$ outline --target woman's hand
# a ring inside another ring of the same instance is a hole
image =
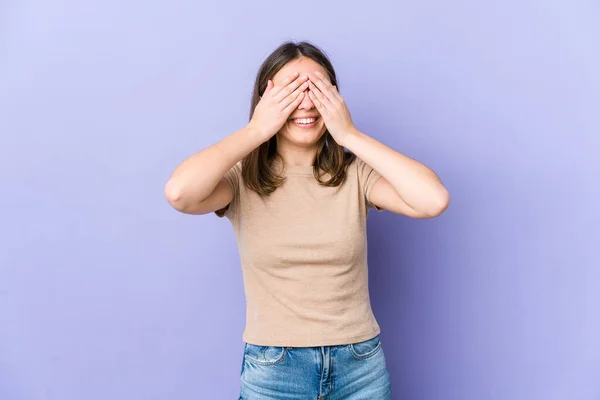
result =
[[[357,130],[352,120],[349,110],[344,100],[337,90],[324,75],[317,71],[314,73],[309,73],[309,97],[319,112],[328,130],[334,139],[339,145],[344,146],[345,140],[352,132]]]
[[[266,89],[256,107],[250,122],[249,126],[259,133],[265,142],[275,135],[287,121],[292,112],[299,106],[305,95],[304,91],[308,88],[308,76],[299,76],[299,72],[294,72],[284,79],[281,85],[276,85],[269,79]]]

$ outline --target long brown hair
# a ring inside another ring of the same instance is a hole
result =
[[[267,86],[268,81],[285,65],[289,62],[304,56],[309,58],[319,64],[327,71],[332,85],[338,86],[336,75],[328,56],[316,46],[306,41],[296,43],[290,41],[282,44],[267,57],[261,66],[257,74],[252,95],[249,119],[250,120],[259,101]],[[281,161],[281,157],[277,152],[277,139],[275,135],[251,152],[242,160],[242,174],[246,187],[262,195],[268,195],[274,191],[284,182],[285,178],[277,174],[273,165],[273,161],[277,156]],[[326,130],[317,143],[317,152],[313,168],[314,176],[321,185],[328,186],[337,186],[344,182],[346,174],[346,167],[357,157],[352,153],[347,151],[334,140],[330,133]],[[326,172],[331,175],[327,180],[322,179]]]

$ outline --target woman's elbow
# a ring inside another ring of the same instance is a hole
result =
[[[165,184],[164,190],[164,194],[167,200],[172,207],[181,212],[184,212],[186,208],[184,199],[183,192],[181,185],[177,184],[178,183],[171,179]]]
[[[436,200],[433,207],[429,210],[428,215],[432,218],[436,217],[440,215],[448,208],[450,201],[450,196],[448,190],[442,187],[436,195]]]

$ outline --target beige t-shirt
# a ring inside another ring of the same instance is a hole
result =
[[[246,301],[246,326],[242,337],[245,342],[256,345],[305,347],[336,345],[354,343],[372,338],[380,333],[380,328],[372,311],[368,287],[366,224],[368,209],[382,210],[369,202],[370,190],[381,175],[357,157],[348,167],[346,180],[338,187],[320,186],[313,175],[312,166],[293,166],[285,168],[286,181],[269,196],[262,197],[243,185],[240,160],[225,176],[233,190],[233,200],[226,208],[225,215],[231,222],[235,232],[241,264]]]

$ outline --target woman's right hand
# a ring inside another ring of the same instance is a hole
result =
[[[271,80],[268,81],[266,89],[256,107],[248,126],[252,128],[259,133],[264,142],[268,140],[277,133],[286,122],[291,114],[299,105],[306,94],[305,91],[308,86],[308,76],[299,76],[299,72],[295,72],[284,79],[281,85],[274,85]]]

